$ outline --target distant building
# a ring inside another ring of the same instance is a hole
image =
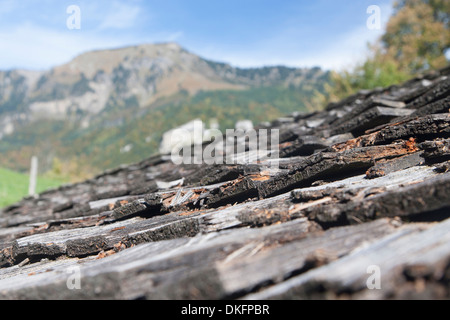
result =
[[[253,122],[250,120],[241,120],[236,123],[235,128],[237,130],[243,130],[245,132],[249,131],[254,129]]]
[[[125,147],[120,148],[120,152],[121,154],[128,153],[132,150],[133,146],[132,144],[128,144],[128,145],[123,146]]]
[[[163,135],[159,150],[161,154],[170,154],[176,146],[185,146],[195,144],[201,144],[203,141],[203,135],[205,127],[204,123],[200,119],[196,119],[181,126],[168,131]],[[190,135],[186,135],[186,131],[190,133]]]
[[[198,119],[193,120],[181,126],[168,131],[163,135],[159,150],[161,154],[170,154],[175,147],[195,145],[201,144],[205,141],[209,141],[216,131],[220,129],[218,120],[213,118],[209,120],[210,128],[206,129],[206,127],[202,120]],[[236,130],[240,129],[246,132],[255,128],[251,120],[243,120],[237,122],[235,126]]]

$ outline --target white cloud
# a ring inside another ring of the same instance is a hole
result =
[[[305,65],[303,66],[319,65],[324,68],[337,70],[349,67],[366,59],[368,52],[368,43],[373,43],[382,35],[383,31],[381,30],[369,30],[365,26],[342,35],[336,38],[334,42],[330,44],[320,51],[311,56],[305,57],[296,61],[294,61],[295,65]]]
[[[324,69],[331,69],[336,70],[349,67],[358,62],[364,61],[368,54],[367,44],[375,41],[382,33],[382,31],[369,30],[364,26],[348,33],[335,37],[332,42],[327,43],[319,48],[309,48],[309,44],[300,42],[294,46],[289,43],[283,43],[280,41],[276,41],[276,45],[269,41],[265,44],[238,50],[234,49],[225,51],[221,48],[210,47],[201,49],[200,53],[204,56],[214,60],[224,61],[238,67],[257,67],[265,65],[285,65],[293,67],[308,67],[319,66]]]
[[[120,36],[114,35],[106,35],[103,33],[85,31],[82,26],[81,30],[70,30],[65,28],[55,29],[41,27],[31,23],[26,23],[16,27],[7,29],[0,29],[0,49],[2,53],[2,59],[0,59],[0,70],[11,69],[47,70],[55,66],[63,64],[68,62],[78,55],[89,51],[129,46],[146,43],[165,42],[173,42],[183,37],[183,32],[160,32],[144,38],[127,33]]]
[[[370,30],[364,22],[358,27],[348,32],[340,34],[336,32],[336,36],[329,39],[329,34],[325,35],[323,39],[308,39],[306,43],[300,37],[297,42],[292,40],[296,37],[296,30],[286,30],[272,37],[254,45],[250,45],[246,48],[242,49],[207,46],[199,49],[199,53],[203,56],[215,60],[227,62],[238,67],[259,67],[265,65],[285,65],[295,67],[308,67],[319,66],[324,69],[340,70],[349,68],[357,63],[362,62],[366,59],[369,52],[367,47],[368,43],[374,43],[385,31],[385,27],[392,13],[392,8],[391,4],[387,4],[380,6],[381,12],[381,24],[382,28],[378,30]],[[327,30],[331,34],[336,30]],[[319,47],[316,42],[320,43]],[[363,14],[367,14],[364,10]]]
[[[332,42],[322,50],[313,55],[297,61],[294,65],[303,65],[305,66],[318,65],[325,69],[341,70],[346,69],[366,59],[369,51],[367,45],[376,41],[385,33],[385,27],[393,12],[392,6],[390,3],[380,6],[381,20],[381,24],[382,28],[378,30],[370,30],[365,24],[351,31],[336,37],[333,42]]]
[[[166,31],[156,30],[147,33],[143,36],[133,28],[138,26],[143,19],[150,20],[149,10],[142,10],[143,2],[138,0],[126,2],[114,1],[106,6],[103,2],[81,2],[82,29],[73,31],[62,28],[43,27],[31,22],[12,25],[3,24],[0,30],[0,48],[2,55],[0,62],[0,69],[20,68],[37,69],[45,69],[68,62],[77,55],[90,50],[111,48],[144,43],[161,42],[187,42],[187,49],[208,59],[227,62],[239,67],[259,67],[265,65],[283,65],[301,67],[321,66],[326,69],[341,69],[365,58],[367,51],[366,43],[375,41],[385,30],[369,30],[364,22],[359,27],[347,33],[337,35],[330,40],[320,39],[312,39],[313,43],[306,43],[301,36],[305,34],[291,29],[269,35],[263,40],[240,47],[229,44],[220,44],[216,46],[213,42],[188,43],[192,40],[181,30]],[[15,9],[18,2],[11,0],[1,0],[0,13]],[[391,5],[381,6],[382,25],[385,25],[392,12]],[[112,35],[108,30],[118,31]]]
[[[141,11],[141,8],[137,5],[130,5],[114,1],[110,9],[106,14],[99,28],[100,30],[109,29],[125,29],[130,28],[134,26]]]
[[[169,42],[173,42],[177,41],[184,36],[184,32],[183,31],[180,31],[176,32],[170,33],[165,37],[165,41]]]
[[[3,0],[0,6],[0,15],[8,14],[12,12],[17,9],[19,5],[17,0]]]
[[[87,35],[79,31],[72,31],[67,29],[57,30],[39,27],[30,23],[27,23],[13,29],[0,31],[0,39],[2,54],[2,58],[0,61],[0,69],[9,69],[13,68],[30,69],[38,69],[43,70],[69,61],[76,55],[92,49],[112,47],[122,45],[118,40],[97,36]]]

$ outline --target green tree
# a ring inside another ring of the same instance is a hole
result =
[[[381,41],[386,50],[385,54],[395,59],[398,63],[400,69],[413,75],[429,69],[435,69],[443,67],[447,64],[445,52],[450,46],[450,30],[449,26],[450,16],[450,1],[446,0],[402,0],[396,2],[394,6],[394,14],[389,21],[386,28],[386,32],[382,37]]]
[[[402,82],[424,71],[441,68],[449,63],[444,54],[450,47],[450,0],[399,0],[394,5],[394,12],[387,24],[385,34],[374,44],[369,45],[369,54],[367,59],[364,63],[356,65],[353,69],[339,73],[335,72],[331,75],[332,85],[326,87],[324,95],[316,94],[316,101],[324,106],[328,103],[337,101],[363,89],[373,89],[377,87],[385,87]]]

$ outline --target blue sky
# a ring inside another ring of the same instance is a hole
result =
[[[90,50],[120,47],[144,43],[167,42],[177,42],[188,50],[209,59],[225,62],[242,67],[253,67],[267,65],[283,65],[301,67],[319,66],[328,69],[341,69],[365,58],[367,42],[372,42],[382,34],[384,26],[392,12],[392,0],[318,0],[314,1],[290,0],[120,0],[0,0],[0,69],[22,68],[29,69],[46,69],[66,62],[79,54]],[[378,5],[381,10],[382,30],[371,30],[365,25],[369,15],[366,9],[372,5]],[[66,11],[69,5],[78,5],[81,11],[81,30],[69,30],[65,24],[69,16]]]

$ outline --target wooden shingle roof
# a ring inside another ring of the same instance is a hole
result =
[[[331,299],[450,298],[450,68],[408,81],[401,85],[359,93],[316,113],[290,115],[261,128],[280,130],[279,165],[275,169],[267,162],[214,165],[175,165],[167,157],[158,155],[134,164],[110,170],[82,183],[64,186],[24,200],[0,211],[0,299],[307,299],[324,298]],[[75,289],[68,284],[77,273],[80,287]]]

